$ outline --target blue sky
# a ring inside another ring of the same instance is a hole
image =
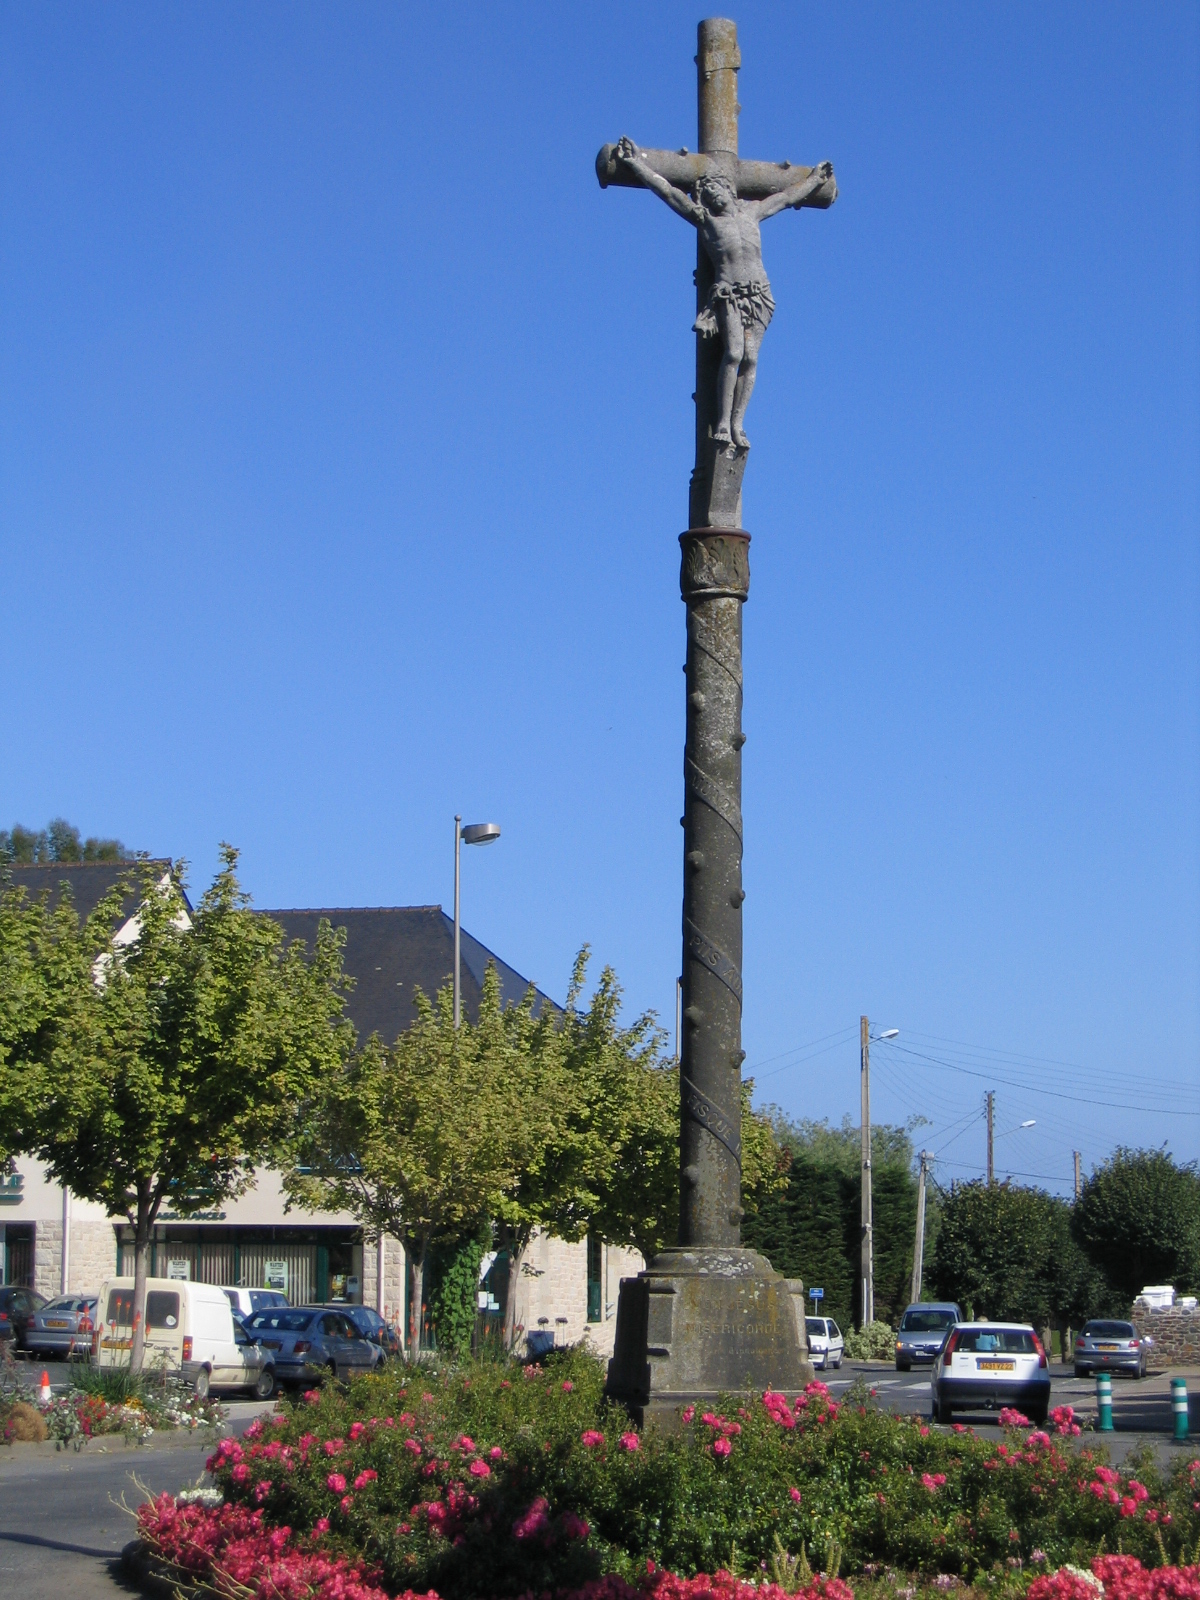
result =
[[[597,188],[591,162],[603,140],[695,145],[694,7],[653,3],[625,16],[583,6],[10,5],[0,7],[0,532],[4,601],[0,825],[56,815],[212,873],[219,839],[237,843],[255,902],[267,906],[451,903],[451,819],[500,821],[502,841],[464,859],[464,922],[518,968],[558,995],[580,943],[617,969],[631,1007],[673,1016],[679,945],[683,618],[676,577],[691,451],[692,232],[649,195]],[[764,345],[744,502],[754,580],[745,619],[745,1043],[764,1097],[800,1117],[858,1112],[857,1016],[902,1035],[876,1052],[875,1116],[927,1116],[941,1176],[970,1176],[983,1160],[981,1094],[996,1088],[1001,1168],[1066,1184],[1075,1147],[1089,1166],[1120,1139],[1200,1156],[1200,338],[1200,13],[1188,5],[833,6],[739,5],[743,155],[835,164],[842,195],[830,213],[783,214],[763,230],[778,312]]]

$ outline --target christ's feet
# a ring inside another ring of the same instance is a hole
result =
[[[740,427],[734,426],[732,429],[732,440],[736,446],[749,449],[750,441],[744,432]]]

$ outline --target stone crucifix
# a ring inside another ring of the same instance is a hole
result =
[[[742,821],[741,808],[742,610],[749,588],[748,536],[741,524],[741,486],[749,447],[743,428],[761,341],[775,307],[761,254],[760,222],[787,207],[829,207],[838,196],[832,168],[739,160],[737,135],[739,50],[734,22],[711,18],[698,25],[699,151],[642,149],[626,138],[601,148],[595,164],[601,186],[647,187],[697,229],[696,451],[682,551],[681,590],[687,609],[683,926],[683,1027],[680,1045],[680,1217],[678,1246],[664,1250],[637,1278],[622,1280],[608,1392],[642,1417],[732,1390],[795,1389],[813,1374],[806,1358],[802,1289],[779,1276],[761,1255],[740,1246],[741,1203]]]

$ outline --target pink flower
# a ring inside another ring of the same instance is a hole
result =
[[[637,1452],[640,1448],[640,1438],[635,1432],[629,1431],[624,1433],[620,1437],[620,1444],[627,1452]]]
[[[682,1421],[686,1424],[690,1424],[695,1414],[695,1405],[689,1405],[684,1410],[682,1414]]]
[[[799,1504],[801,1501],[801,1492],[794,1486],[789,1489],[789,1495],[793,1502]]]
[[[605,1440],[604,1434],[600,1431],[588,1429],[581,1434],[581,1441],[587,1448],[593,1448],[604,1444]]]
[[[921,1479],[923,1486],[931,1493],[935,1493],[946,1483],[946,1476],[942,1473],[933,1474],[923,1473]]]
[[[542,1531],[548,1525],[548,1503],[544,1497],[538,1496],[523,1514],[514,1522],[512,1531],[515,1538],[519,1540],[530,1538]]]
[[[377,1472],[373,1469],[365,1469],[355,1478],[353,1486],[355,1490],[363,1490],[368,1484],[377,1479]]]
[[[325,1454],[330,1457],[335,1456],[342,1452],[345,1446],[345,1441],[340,1438],[326,1440],[323,1447]]]
[[[485,1478],[491,1476],[491,1470],[486,1461],[477,1458],[471,1462],[469,1469],[470,1474],[477,1478]]]
[[[314,1525],[314,1532],[322,1534],[328,1531],[330,1526],[330,1522],[328,1516],[322,1516]]]
[[[727,1437],[722,1436],[714,1440],[712,1445],[712,1449],[714,1456],[724,1458],[730,1455],[732,1448],[730,1441]]]
[[[232,1468],[231,1475],[232,1481],[239,1484],[245,1483],[250,1477],[250,1467],[244,1463],[238,1463]]]
[[[573,1391],[574,1385],[571,1380],[564,1380],[561,1387],[563,1391],[568,1393]]]
[[[359,1421],[355,1421],[351,1426],[349,1432],[349,1436],[352,1441],[357,1440],[366,1430],[366,1425]]]
[[[469,1436],[464,1434],[456,1441],[455,1448],[465,1452],[470,1452],[476,1450],[475,1442]]]
[[[311,1405],[315,1405],[319,1403],[321,1397],[319,1390],[314,1389],[305,1392],[303,1397],[306,1402]]]
[[[419,1442],[412,1438],[404,1439],[403,1447],[411,1453],[419,1457],[422,1452],[422,1448]]]
[[[587,1521],[572,1511],[567,1511],[559,1518],[559,1525],[566,1538],[584,1540],[588,1538],[591,1529]]]
[[[332,1492],[340,1495],[346,1491],[347,1483],[344,1474],[334,1472],[328,1475],[326,1480],[327,1488]]]
[[[267,1499],[271,1492],[272,1488],[272,1481],[264,1479],[259,1481],[255,1486],[254,1497],[256,1503],[261,1504]]]
[[[503,1449],[499,1446],[494,1446],[488,1452],[489,1458],[494,1461],[502,1461],[504,1457]]]
[[[353,1496],[347,1493],[340,1501],[340,1507],[343,1513],[347,1513],[350,1509],[353,1503]]]

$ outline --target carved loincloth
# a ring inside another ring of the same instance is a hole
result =
[[[737,309],[744,329],[748,330],[757,324],[765,329],[773,316],[775,305],[768,282],[716,282],[710,290],[706,303],[693,324],[693,330],[707,337],[719,334],[719,326],[715,311],[716,302],[731,301]]]

